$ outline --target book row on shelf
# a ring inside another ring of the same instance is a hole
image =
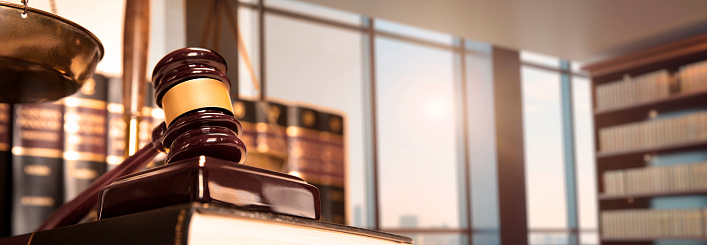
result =
[[[599,129],[599,135],[600,151],[606,153],[646,148],[666,146],[674,144],[689,143],[703,140],[707,140],[707,112],[702,111],[680,116],[661,118],[655,118],[650,120],[618,125]]]
[[[603,109],[608,109],[631,105],[661,99],[670,96],[671,88],[670,75],[667,70],[660,70],[633,77],[626,75],[620,80],[598,85],[596,87],[596,108],[600,110]]]
[[[707,209],[633,209],[631,210],[609,210],[601,212],[601,233],[603,238],[645,238],[649,239],[658,238],[704,238],[707,234],[705,224],[707,217]]]
[[[124,160],[125,140],[122,100],[122,80],[97,75],[85,84],[80,91],[59,101],[34,104],[0,105],[0,165],[6,171],[0,171],[0,178],[13,181],[4,183],[10,192],[0,197],[2,204],[0,230],[2,236],[23,234],[33,231],[56,209],[76,196],[102,174],[116,166]],[[241,121],[243,128],[242,139],[248,148],[248,159],[245,164],[252,165],[265,159],[257,155],[281,159],[281,167],[269,170],[295,173],[320,189],[322,220],[345,224],[344,193],[345,172],[344,115],[329,109],[288,102],[260,102],[244,99],[233,102],[235,116]],[[164,120],[164,115],[154,103],[150,84],[147,94],[139,135],[140,147],[149,143],[152,129]],[[157,166],[164,162],[164,156],[157,158],[149,167]]]
[[[707,81],[707,61],[702,61],[683,66],[678,70],[678,75],[680,82],[680,90],[685,92],[696,91],[701,91],[707,89],[707,83],[704,81]]]
[[[698,91],[704,91],[707,87],[707,70],[707,61],[701,61],[681,66],[674,76],[677,79],[671,79],[671,75],[669,71],[664,69],[647,73],[632,77],[625,74],[623,79],[602,84],[596,85],[596,110],[605,110],[638,104],[663,99],[675,94],[685,94]]]
[[[707,190],[707,162],[702,162],[698,163],[649,167],[620,170],[607,171],[603,173],[604,191],[604,195],[623,195],[640,194],[663,193],[686,191],[694,191]]]

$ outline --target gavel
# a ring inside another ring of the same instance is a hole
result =
[[[231,83],[225,74],[227,67],[224,59],[215,52],[200,48],[184,48],[172,52],[158,62],[153,72],[152,81],[155,87],[155,99],[158,106],[164,110],[166,121],[152,131],[152,143],[145,146],[114,169],[99,178],[73,200],[55,211],[36,231],[44,230],[76,223],[98,204],[98,218],[102,219],[185,203],[198,202],[277,213],[312,219],[320,219],[320,198],[317,188],[294,176],[243,165],[247,153],[245,145],[239,138],[242,132],[241,124],[234,116],[229,93]],[[160,151],[168,153],[166,165],[134,173],[143,169]]]

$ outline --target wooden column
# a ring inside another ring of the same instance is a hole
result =
[[[501,245],[519,245],[528,244],[528,235],[525,186],[523,124],[520,61],[518,51],[494,47],[492,51],[493,63],[494,98],[496,133],[497,161],[500,235]]]

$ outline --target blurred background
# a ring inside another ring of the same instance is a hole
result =
[[[600,239],[601,210],[648,208],[662,207],[699,209],[707,205],[703,190],[678,197],[652,198],[633,208],[634,197],[630,194],[610,201],[630,203],[620,207],[602,203],[604,172],[618,168],[598,168],[596,115],[593,75],[581,67],[700,35],[707,31],[706,1],[426,1],[218,0],[151,0],[148,75],[158,60],[171,51],[188,45],[216,49],[229,63],[229,77],[238,85],[232,92],[232,97],[308,105],[337,113],[344,117],[345,224],[410,236],[419,244],[707,244],[706,234],[679,238],[651,234],[637,239]],[[57,14],[78,23],[94,33],[104,45],[105,55],[96,72],[110,79],[121,79],[125,1],[97,1],[55,0]],[[703,146],[690,144],[689,156],[668,156],[676,163],[707,161]],[[646,167],[661,156],[654,148],[636,153],[651,159],[625,168]],[[29,6],[49,11],[50,1],[33,0]],[[231,23],[238,26],[245,50],[239,50]],[[251,74],[242,53],[246,51],[255,72]],[[623,80],[622,74],[599,81],[608,82]],[[233,10],[233,20],[221,10],[224,6]],[[626,73],[636,77],[642,72],[632,70]],[[701,52],[693,60],[707,59]],[[645,71],[663,69],[657,66]]]

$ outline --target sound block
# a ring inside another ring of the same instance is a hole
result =
[[[252,210],[264,211],[312,219],[320,219],[320,198],[318,189],[298,177],[222,160],[206,156],[200,156],[179,161],[122,177],[102,189],[99,195],[98,212],[98,218],[102,219],[150,210],[180,204],[195,202],[206,203],[214,203]]]

